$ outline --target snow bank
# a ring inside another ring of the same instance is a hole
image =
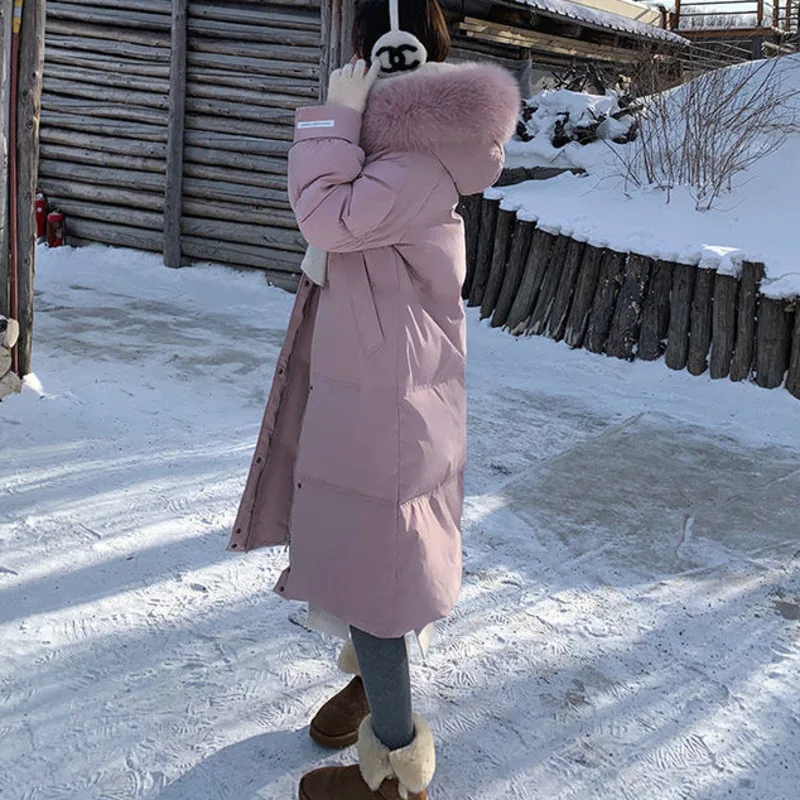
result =
[[[730,193],[722,197],[711,211],[697,211],[689,187],[677,187],[668,194],[656,188],[634,188],[621,179],[620,161],[623,148],[637,145],[617,145],[603,140],[584,146],[573,142],[558,150],[539,134],[531,142],[511,141],[507,149],[509,167],[539,165],[583,168],[588,174],[583,177],[568,174],[546,181],[531,181],[513,186],[490,189],[485,196],[502,200],[502,208],[516,210],[522,219],[537,221],[549,230],[560,230],[592,244],[715,269],[727,274],[738,274],[742,260],[763,261],[766,265],[765,295],[780,297],[800,296],[800,261],[797,257],[796,221],[800,200],[800,133],[788,136],[782,146],[735,179]],[[772,76],[790,89],[800,89],[800,55],[786,58]],[[732,67],[730,72],[758,70],[761,61]],[[690,91],[685,85],[670,92],[679,106],[682,92]],[[586,109],[592,108],[592,100],[586,100]],[[789,110],[800,110],[796,101]]]

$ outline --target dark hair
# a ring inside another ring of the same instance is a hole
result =
[[[401,29],[413,34],[422,42],[428,53],[428,62],[444,62],[450,53],[450,36],[444,16],[437,0],[399,0],[399,20]],[[374,46],[378,39],[390,30],[389,0],[360,0],[357,7],[353,30],[353,47],[356,54],[369,61]]]

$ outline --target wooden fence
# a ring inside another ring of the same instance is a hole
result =
[[[73,0],[48,0],[42,123],[40,184],[51,203],[65,211],[70,243],[98,242],[164,252],[168,266],[204,259],[247,266],[272,266],[277,276],[297,271],[305,246],[288,204],[286,155],[292,141],[294,108],[318,100],[320,63],[330,49],[322,36],[323,17],[342,4],[325,0]]]
[[[718,274],[714,270],[596,247],[555,230],[542,228],[500,207],[501,202],[476,195],[462,199],[460,210],[466,222],[468,269],[463,295],[470,306],[480,306],[482,318],[490,318],[493,327],[502,327],[516,335],[546,335],[571,346],[624,359],[656,360],[664,356],[668,368],[737,381],[751,379],[764,388],[785,387],[800,399],[800,315],[797,311],[797,299],[775,299],[759,292],[765,268],[761,264],[744,262],[740,277]]]

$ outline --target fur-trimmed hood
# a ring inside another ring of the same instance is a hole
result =
[[[483,153],[488,157],[514,133],[520,105],[520,93],[516,80],[506,69],[490,64],[467,63],[458,65],[430,63],[411,73],[379,80],[371,90],[362,124],[361,145],[368,156],[391,151],[419,151],[433,153],[445,163],[462,193],[470,193],[471,176],[461,174],[459,166],[466,159],[480,159]]]

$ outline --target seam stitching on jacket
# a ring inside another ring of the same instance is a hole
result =
[[[306,474],[296,476],[296,482],[313,484],[330,489],[337,492],[357,495],[362,497],[390,507],[395,504],[392,499],[379,497],[368,493],[347,487],[332,483],[323,479]]]

